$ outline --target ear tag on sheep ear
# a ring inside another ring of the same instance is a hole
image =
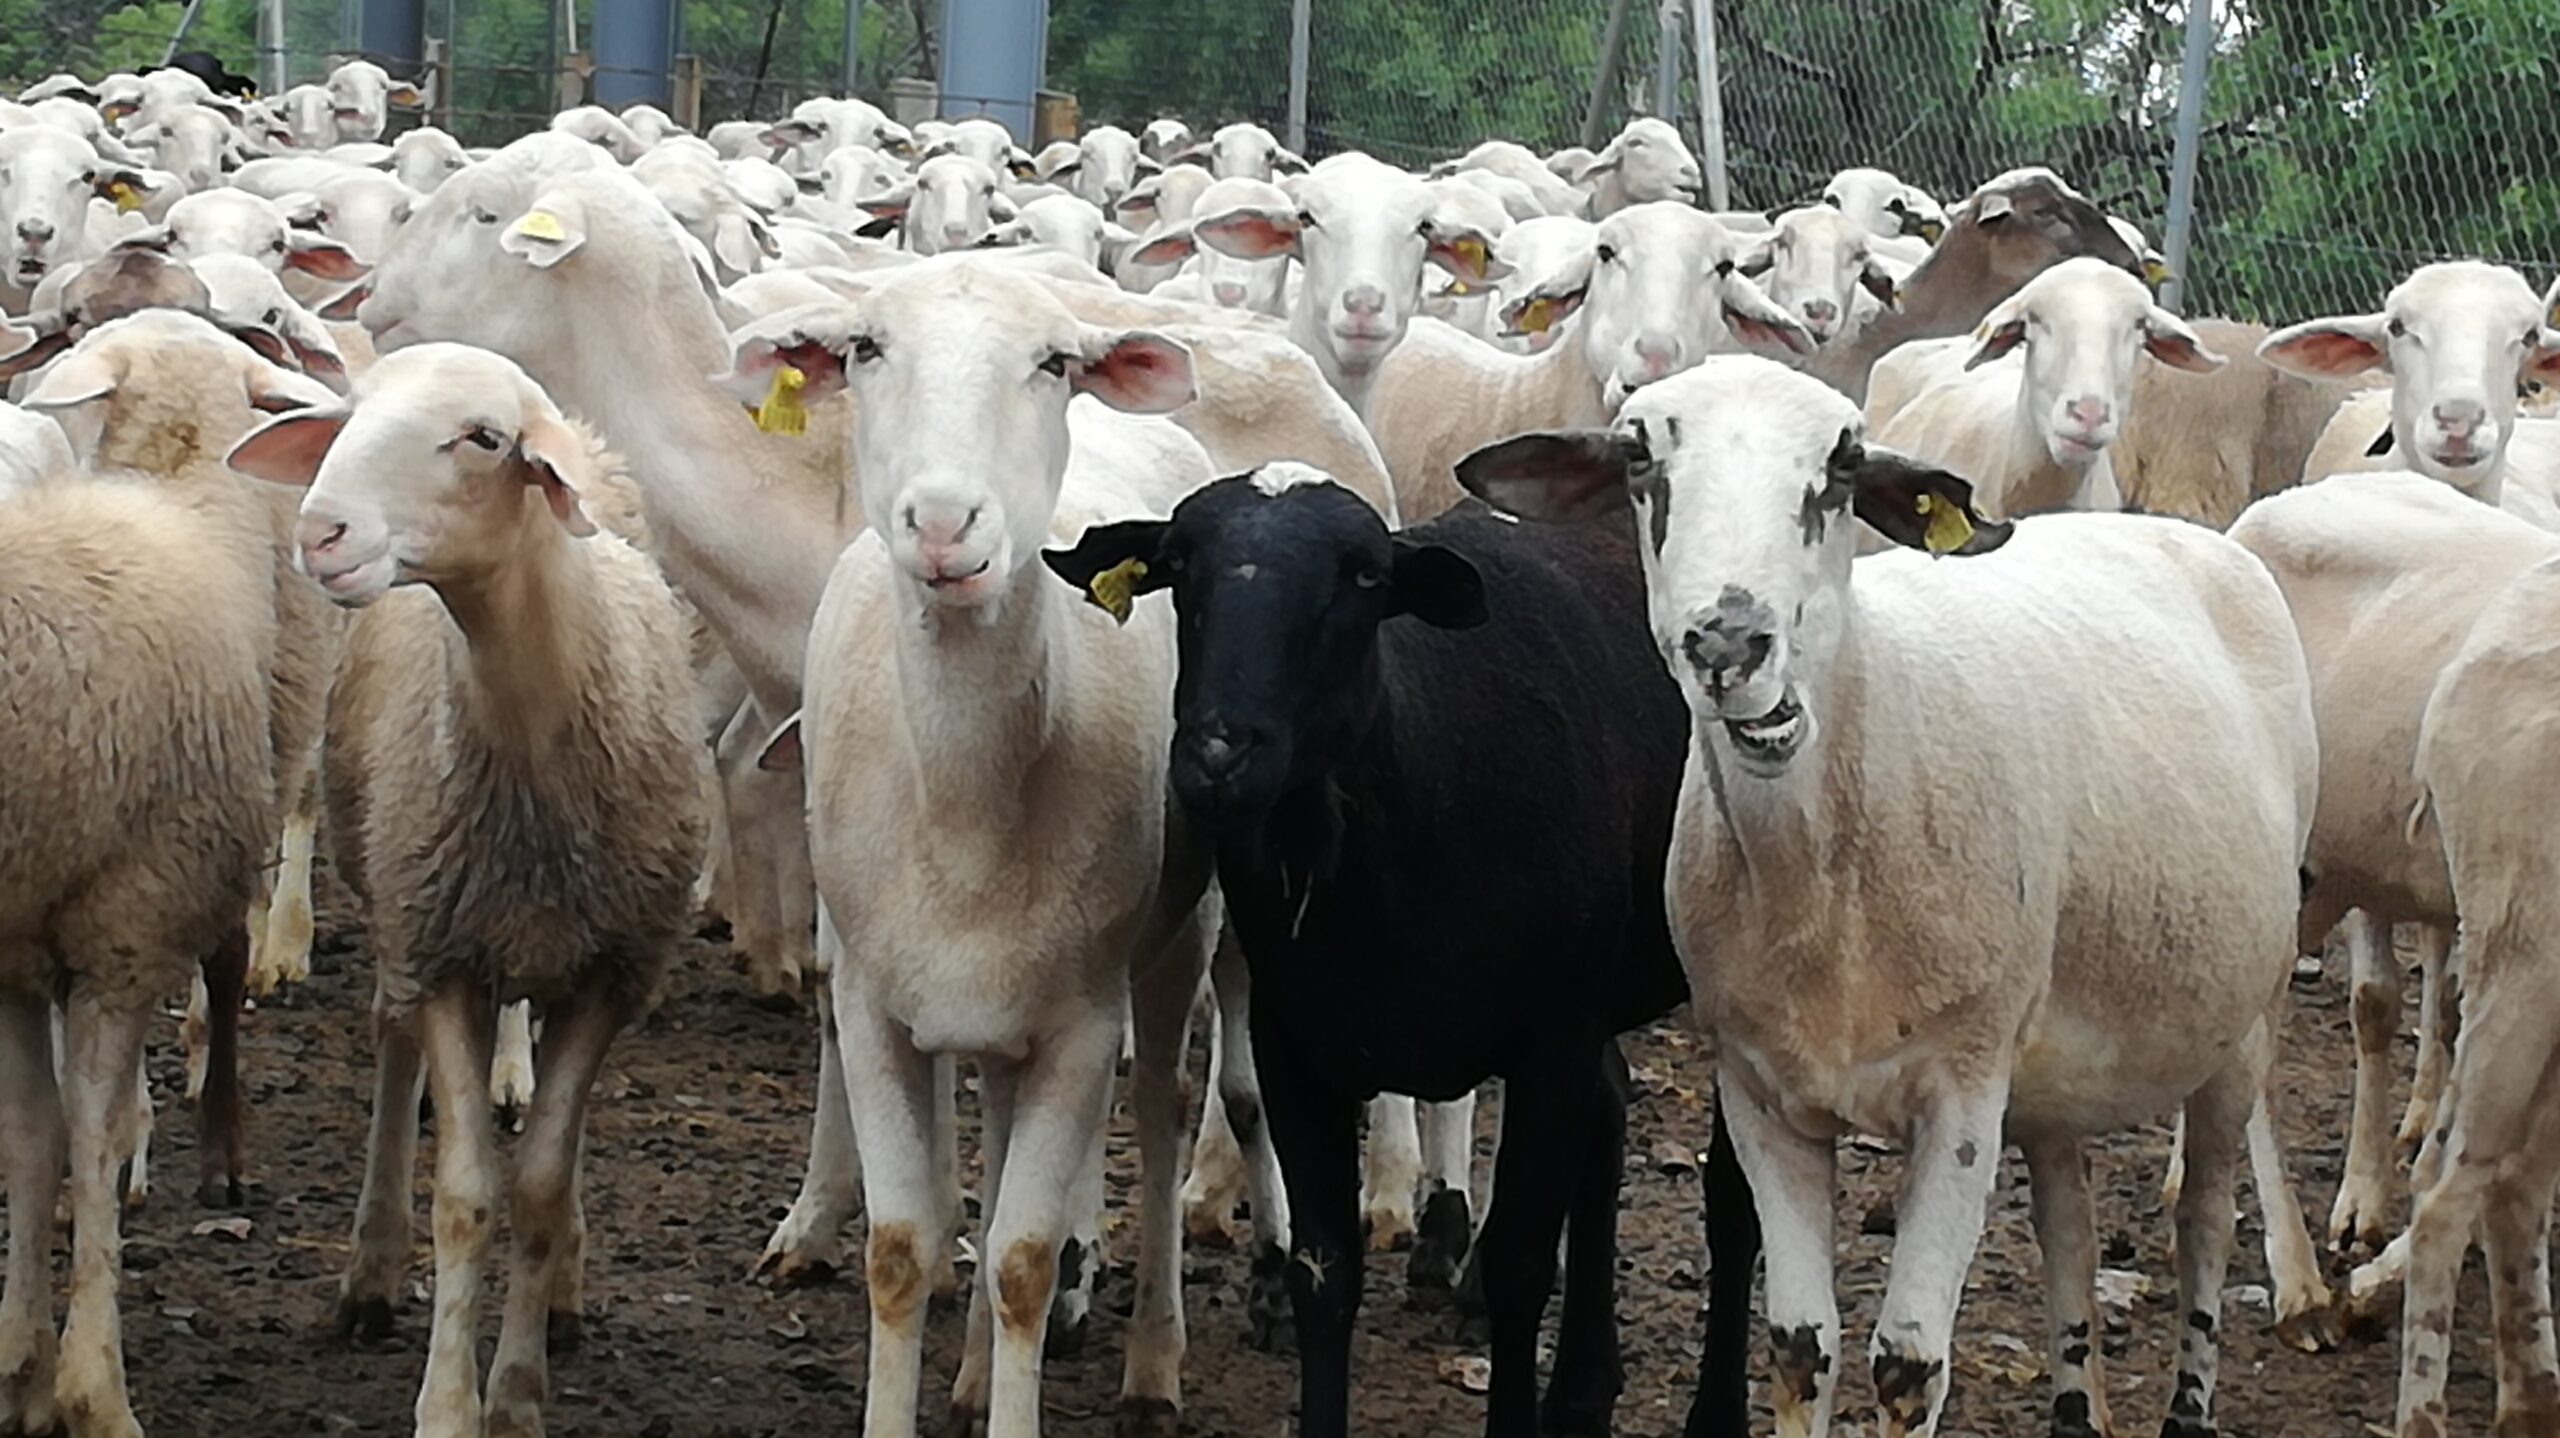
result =
[[[2164,261],[2156,259],[2149,259],[2144,262],[2143,271],[2145,280],[2155,287],[2165,283],[2171,276],[2171,272]]]
[[[767,393],[753,411],[756,425],[762,432],[796,435],[806,433],[808,412],[799,397],[807,382],[805,373],[794,367],[785,364],[774,371]]]
[[[1942,222],[1933,219],[1923,221],[1920,230],[1920,234],[1925,243],[1935,245],[1942,237],[1946,228]]]
[[[1475,292],[1473,286],[1463,279],[1454,279],[1447,286],[1445,292],[1448,296],[1455,298],[1463,298],[1471,295]]]
[[[1087,599],[1112,616],[1116,623],[1125,625],[1134,609],[1134,585],[1148,573],[1147,565],[1141,560],[1132,557],[1095,574],[1088,583]]]
[[[143,201],[131,183],[119,180],[109,185],[108,194],[119,214],[133,213],[143,208]]]
[[[546,210],[531,210],[521,217],[514,227],[515,232],[532,239],[553,242],[566,240],[565,229],[557,216]]]
[[[1561,301],[1551,296],[1541,296],[1529,300],[1520,310],[1512,326],[1518,333],[1532,335],[1545,333],[1557,323],[1558,313],[1562,307]]]
[[[1974,526],[1961,505],[1937,495],[1924,492],[1915,497],[1914,511],[1926,519],[1924,545],[1932,555],[1942,555],[1958,551],[1974,537]]]
[[[1460,239],[1453,244],[1452,251],[1473,273],[1480,273],[1487,267],[1488,255],[1487,246],[1482,240],[1470,237]]]

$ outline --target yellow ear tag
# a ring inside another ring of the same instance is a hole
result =
[[[1125,625],[1134,608],[1134,585],[1148,573],[1147,564],[1132,557],[1094,575],[1088,585],[1088,600],[1112,616],[1116,623]]]
[[[1488,255],[1485,243],[1479,239],[1465,238],[1455,242],[1452,247],[1453,252],[1467,268],[1470,276],[1482,274],[1487,266]]]
[[[1465,297],[1474,293],[1473,287],[1466,281],[1462,279],[1450,281],[1444,292],[1451,297]]]
[[[1924,492],[1916,497],[1913,510],[1926,519],[1924,538],[1925,547],[1932,555],[1943,555],[1961,549],[1974,536],[1974,527],[1961,506],[1940,496]]]
[[[2171,272],[2164,262],[2157,260],[2147,260],[2144,265],[2144,277],[2147,282],[2155,286],[2165,283],[2171,276]]]
[[[1938,242],[1944,232],[1944,224],[1935,220],[1927,220],[1922,223],[1920,233],[1925,243],[1933,245]]]
[[[118,213],[132,213],[143,208],[143,201],[129,182],[117,181],[109,185],[108,196],[113,202]]]
[[[1523,306],[1512,326],[1522,334],[1544,334],[1557,322],[1557,312],[1562,306],[1556,298],[1543,296],[1531,300]]]
[[[538,240],[557,242],[567,239],[565,229],[557,216],[545,210],[531,210],[518,220],[513,228],[516,233]]]
[[[807,411],[799,397],[807,382],[805,374],[795,367],[784,365],[775,370],[765,397],[753,410],[755,422],[761,432],[797,435],[805,433],[807,426]]]

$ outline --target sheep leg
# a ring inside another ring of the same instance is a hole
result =
[[[1185,1065],[1191,1013],[1223,926],[1218,905],[1205,902],[1178,931],[1167,950],[1133,977],[1131,997],[1136,1049],[1132,1072],[1133,1102],[1141,1160],[1140,1237],[1133,1312],[1128,1324],[1119,1428],[1122,1435],[1171,1438],[1179,1431],[1181,1368],[1187,1345],[1177,1182],[1183,1166]]]
[[[336,1325],[339,1336],[378,1341],[390,1338],[411,1243],[412,1196],[424,1072],[423,1059],[413,1028],[377,1013],[375,1083],[362,1186],[351,1240],[349,1265],[341,1280]]]
[[[927,1259],[927,1274],[932,1293],[939,1299],[959,1294],[961,1285],[956,1263],[956,1252],[967,1222],[966,1199],[959,1166],[957,1095],[959,1084],[958,1057],[946,1054],[936,1057],[933,1068],[932,1119],[932,1183],[937,1206],[939,1243]]]
[[[871,1319],[863,1431],[866,1438],[914,1438],[917,1426],[930,1251],[942,1233],[932,1163],[935,1060],[916,1050],[909,1035],[872,1008],[853,977],[839,964],[829,988],[842,1064],[843,1090],[851,1136],[860,1144],[862,1201],[870,1216],[866,1253],[867,1294]]]
[[[293,803],[283,822],[278,862],[262,913],[253,912],[251,926],[254,942],[248,973],[248,992],[263,997],[283,983],[308,980],[315,925],[311,875],[316,848],[317,804],[314,781],[319,766],[316,751],[283,780]]]
[[[1263,1077],[1264,1116],[1289,1190],[1291,1251],[1285,1270],[1300,1355],[1299,1438],[1347,1438],[1350,1402],[1349,1368],[1354,1324],[1362,1295],[1365,1246],[1361,1238],[1361,1159],[1358,1103],[1343,1096],[1263,1022],[1256,1022],[1253,1043]]]
[[[2076,1135],[2041,1135],[2020,1141],[2030,1174],[2032,1224],[2043,1257],[2050,1322],[2050,1359],[2054,1390],[2052,1434],[2057,1438],[2100,1438],[2114,1431],[2106,1398],[2102,1357],[2095,1346],[2098,1327],[2095,1283],[2098,1260],[2094,1213],[2085,1151]]]
[[[146,1059],[137,1063],[132,1102],[118,1126],[115,1142],[120,1159],[122,1201],[128,1214],[144,1207],[149,1191],[149,1151],[156,1119],[150,1092]]]
[[[1964,1281],[1979,1242],[2000,1165],[2007,1094],[2005,1078],[1974,1090],[1943,1093],[1923,1108],[1908,1136],[1908,1161],[1898,1205],[1900,1220],[1886,1296],[1870,1346],[1870,1365],[1887,1436],[1935,1434],[1947,1393],[1954,1318]],[[2192,1197],[2199,1179],[2191,1160],[2187,1196]],[[2227,1211],[2232,1200],[2226,1188],[2221,1201]]]
[[[1698,1386],[1683,1431],[1683,1438],[1749,1433],[1749,1356],[1752,1331],[1752,1289],[1762,1244],[1752,1194],[1736,1154],[1720,1090],[1712,1106],[1713,1135],[1701,1175],[1709,1265],[1709,1302]]]
[[[1540,1432],[1561,1435],[1608,1435],[1614,1406],[1623,1389],[1624,1371],[1616,1324],[1617,1218],[1623,1180],[1629,1082],[1624,1056],[1613,1039],[1603,1046],[1586,1127],[1579,1136],[1582,1147],[1568,1202],[1564,1294],[1553,1374],[1540,1414]]]
[[[1455,1100],[1423,1106],[1419,1115],[1429,1193],[1416,1226],[1414,1243],[1408,1263],[1408,1287],[1413,1290],[1447,1292],[1455,1288],[1473,1236],[1471,1185],[1476,1095],[1471,1092]]]
[[[120,1283],[120,1197],[113,1129],[131,1100],[128,1090],[139,1065],[148,1010],[106,1007],[75,991],[65,1008],[67,1046],[61,1095],[69,1142],[69,1184],[73,1219],[70,1305],[62,1336],[55,1392],[63,1425],[82,1438],[141,1438],[142,1431],[130,1408],[122,1350],[118,1295]]]
[[[2275,1331],[2280,1342],[2301,1352],[2322,1352],[2335,1346],[2338,1335],[2333,1297],[2321,1273],[2320,1260],[2305,1225],[2302,1208],[2287,1171],[2274,1114],[2273,1072],[2271,1064],[2248,1120],[2249,1166],[2262,1217],[2265,1256],[2274,1294]],[[2280,1024],[2281,1008],[2269,1020],[2270,1033]]]
[[[519,1000],[501,1008],[497,1026],[495,1053],[490,1071],[488,1101],[498,1116],[499,1126],[513,1132],[522,1132],[525,1110],[536,1094],[535,1035],[530,1002]]]
[[[2547,1435],[2560,1432],[2560,1343],[2556,1343],[2550,1304],[2548,1248],[2554,1159],[2560,1156],[2549,1125],[2543,1124],[2524,1153],[2517,1154],[2492,1190],[2483,1220],[2487,1267],[2491,1277],[2497,1404],[2493,1433],[2504,1435]]]
[[[56,1348],[52,1314],[53,1283],[51,1265],[54,1214],[67,1160],[67,1140],[53,1066],[47,1002],[22,994],[0,994],[0,1187],[8,1196],[9,1232],[5,1286],[0,1288],[0,1433],[46,1433],[54,1430]]]
[[[1020,1075],[1018,1063],[981,1058],[977,1066],[980,1074],[980,1116],[981,1208],[986,1224],[969,1296],[961,1358],[950,1398],[948,1431],[959,1436],[986,1433],[991,1404],[994,1325],[991,1290],[995,1281],[994,1246],[991,1227],[1006,1177],[1006,1155],[1011,1136]]]
[[[2406,1159],[2412,1157],[2435,1125],[2438,1105],[2442,1097],[2460,1027],[2454,935],[2450,928],[2433,924],[2419,926],[2418,955],[2422,982],[2419,1024],[2419,1050],[2413,1078],[2412,1091],[2396,1136],[2397,1151]]]
[[[2388,1208],[2393,1150],[2387,1108],[2402,1009],[2402,976],[2387,926],[2363,909],[2351,911],[2338,928],[2348,949],[2352,979],[2352,1013],[2356,1047],[2354,1097],[2344,1175],[2329,1218],[2329,1242],[2336,1251],[2374,1251],[2382,1245]]]
[[[1101,1219],[1106,1197],[1106,1146],[1098,1140],[1079,1166],[1067,1205],[1070,1227],[1058,1254],[1049,1321],[1044,1338],[1044,1356],[1063,1359],[1079,1356],[1084,1349],[1094,1289],[1102,1262],[1100,1243]]]
[[[1230,1240],[1227,1225],[1247,1187],[1246,1159],[1236,1125],[1234,1094],[1253,1105],[1252,1120],[1258,1123],[1258,1100],[1252,1075],[1249,1040],[1242,1038],[1249,1010],[1249,984],[1239,951],[1223,931],[1210,976],[1210,993],[1217,1019],[1210,1029],[1209,1081],[1214,1100],[1203,1104],[1201,1127],[1192,1147],[1190,1168],[1181,1193],[1187,1235],[1192,1244],[1221,1247]]]
[[[2272,1029],[2262,1020],[2238,1058],[2206,1082],[2185,1104],[2188,1180],[2174,1213],[2179,1311],[2182,1315],[2177,1376],[2161,1438],[2211,1438],[2223,1290],[2236,1219],[2237,1173],[2253,1112],[2259,1108],[2272,1048]]]
[[[995,1312],[988,1438],[1036,1438],[1040,1425],[1040,1363],[1057,1257],[1079,1166],[1100,1145],[1121,1037],[1117,1014],[1107,1014],[1058,1034],[1019,1065],[1004,1156],[1003,1182],[995,1197],[987,1230],[988,1288]]]
[[[191,976],[189,1001],[181,1022],[181,1039],[186,1058],[185,1098],[191,1104],[199,1101],[209,1077],[210,1045],[210,1000],[205,976],[200,969]]]
[[[493,1118],[485,1099],[493,1046],[496,1011],[490,995],[473,985],[455,983],[429,996],[416,1017],[435,1101],[438,1129],[432,1218],[436,1267],[428,1358],[414,1414],[417,1438],[481,1438],[483,1427],[476,1352],[478,1307],[497,1200],[497,1146]]]
[[[770,1277],[777,1287],[828,1280],[842,1264],[842,1228],[855,1212],[864,1182],[849,1108],[832,975],[821,977],[818,1009],[819,1070],[809,1155],[802,1186],[788,1213],[769,1240],[754,1272]],[[832,963],[839,941],[822,911],[818,931],[819,952]],[[949,1243],[939,1245],[947,1266]]]
[[[1212,961],[1212,985],[1218,1008],[1218,1024],[1213,1031],[1212,1064],[1218,1102],[1205,1106],[1221,1117],[1241,1155],[1244,1184],[1251,1206],[1253,1254],[1246,1301],[1250,1344],[1261,1351],[1280,1352],[1294,1341],[1285,1271],[1289,1238],[1289,1199],[1278,1158],[1265,1120],[1262,1093],[1250,1029],[1250,980],[1247,965],[1231,925],[1222,926]],[[1192,1168],[1196,1177],[1206,1161],[1195,1146]],[[1232,1204],[1221,1204],[1217,1210],[1222,1219]],[[1210,1141],[1205,1124],[1201,1142]]]
[[[549,1353],[556,1356],[574,1352],[583,1345],[584,1279],[588,1227],[584,1211],[584,1132],[582,1127],[570,1168],[567,1201],[568,1226],[553,1271],[546,1326]]]
[[[588,1101],[610,1045],[624,1026],[624,1014],[593,987],[548,1010],[536,1092],[523,1136],[515,1146],[516,1169],[511,1214],[512,1253],[506,1305],[488,1389],[487,1438],[541,1438],[548,1391],[547,1344],[561,1265],[577,1258],[576,1183]]]
[[[1370,1100],[1361,1207],[1368,1248],[1377,1253],[1407,1246],[1414,1236],[1416,1220],[1414,1202],[1422,1171],[1421,1145],[1416,1106],[1410,1097],[1384,1093]]]
[[[1612,1127],[1595,1112],[1597,1057],[1584,1047],[1568,1054],[1546,1052],[1524,1067],[1509,1086],[1503,1117],[1505,1133],[1497,1163],[1494,1198],[1483,1235],[1483,1274],[1491,1340],[1491,1380],[1485,1430],[1488,1438],[1535,1438],[1539,1432],[1537,1336],[1556,1277],[1556,1254],[1581,1167],[1594,1156],[1584,1143],[1607,1144]],[[1558,1367],[1571,1370],[1560,1348]]]
[[[804,777],[796,770],[777,772],[761,769],[756,761],[771,730],[754,705],[740,712],[758,717],[744,741],[734,745],[724,740],[721,762],[732,871],[742,875],[738,909],[731,917],[734,946],[744,954],[754,989],[763,998],[798,1000],[808,973],[820,967],[812,951],[816,898],[807,840]]]
[[[245,927],[228,928],[215,951],[200,965],[208,1002],[207,1076],[198,1104],[199,1201],[207,1207],[237,1207],[243,1203],[243,1103],[239,1075],[239,1028],[249,956],[249,937]]]
[[[1764,1241],[1772,1398],[1778,1438],[1826,1438],[1831,1420],[1840,1369],[1841,1330],[1833,1279],[1833,1241],[1836,1156],[1831,1142],[1801,1137],[1741,1084],[1726,1084],[1730,1071],[1718,1075],[1735,1150],[1751,1189]],[[1906,1207],[1902,1231],[1913,1232]],[[1897,1260],[1893,1273],[1898,1279],[1904,1270]]]

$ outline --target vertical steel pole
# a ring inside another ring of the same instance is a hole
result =
[[[1691,0],[1699,94],[1702,154],[1709,210],[1723,211],[1731,208],[1714,0]]]
[[[1623,56],[1626,20],[1633,0],[1614,0],[1606,24],[1599,58],[1595,67],[1579,142],[1585,149],[1595,149],[1601,144],[1603,111],[1609,88],[1614,82]]]
[[[258,13],[259,84],[262,95],[277,95],[288,87],[285,21],[283,0],[259,0]]]
[[[1304,156],[1307,144],[1306,135],[1311,39],[1311,0],[1292,0],[1291,19],[1291,48],[1287,127],[1287,145],[1292,151]]]
[[[2189,0],[2175,129],[2175,146],[2165,241],[2165,259],[2171,275],[2162,285],[2162,306],[2176,312],[2185,298],[2189,274],[2202,117],[2214,39],[2217,31],[2213,0]]]
[[[1659,0],[1657,48],[1654,93],[1654,115],[1677,127],[1678,121],[1678,85],[1680,65],[1679,25],[1681,0]]]
[[[864,10],[863,0],[846,0],[842,46],[842,95],[848,97],[858,94],[861,33]]]

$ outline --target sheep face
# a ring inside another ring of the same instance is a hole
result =
[[[1642,117],[1630,121],[1628,125],[1583,175],[1586,180],[1614,173],[1620,190],[1630,204],[1670,200],[1695,205],[1703,193],[1703,173],[1677,129],[1661,119]]]
[[[1134,187],[1142,174],[1160,169],[1159,163],[1145,158],[1135,137],[1118,127],[1102,126],[1084,135],[1078,143],[1076,159],[1051,177],[1054,182],[1067,185],[1071,191],[1108,215]]]
[[[2551,327],[2552,306],[2560,303],[2560,284],[2539,301],[2519,274],[2502,266],[2466,261],[2424,266],[2392,290],[2381,313],[2314,320],[2275,332],[2261,342],[2260,353],[2275,367],[2310,377],[2342,377],[2380,368],[2391,373],[2394,448],[2418,471],[2463,490],[2475,489],[2497,472],[2514,430],[2519,390],[2528,382],[2560,383],[2560,332]]]
[[[8,252],[7,283],[23,288],[32,287],[57,265],[73,257],[84,236],[90,202],[122,185],[139,194],[146,188],[143,175],[134,168],[104,163],[86,141],[49,127],[31,125],[0,134],[0,223],[5,223]]]
[[[189,192],[207,190],[223,183],[222,162],[231,145],[234,133],[228,121],[210,111],[190,108],[136,127],[126,139],[149,150],[155,167],[176,175]]]
[[[994,226],[993,211],[999,184],[996,171],[968,155],[950,153],[929,158],[918,168],[904,214],[906,245],[915,253],[928,256],[972,247],[988,235]]]
[[[556,335],[554,267],[571,260],[585,241],[585,207],[591,198],[634,224],[662,226],[680,255],[683,246],[674,223],[637,182],[588,144],[548,133],[515,142],[501,156],[462,172],[417,205],[410,220],[399,228],[375,270],[356,316],[384,350],[426,340],[455,339],[513,355],[540,352]],[[595,184],[580,190],[580,169],[595,171]]]
[[[95,327],[48,371],[24,401],[25,408],[55,417],[76,455],[91,463],[107,452],[110,462],[166,472],[161,466],[191,463],[206,443],[217,445],[246,430],[261,412],[272,414],[333,403],[335,397],[318,383],[269,362],[201,317],[173,309],[152,308]]]
[[[1888,172],[1871,168],[1852,168],[1839,171],[1825,187],[1822,204],[1841,212],[1847,218],[1877,237],[1916,236],[1934,242],[1943,231],[1946,219],[1936,201]]]
[[[355,61],[338,67],[328,78],[327,86],[337,142],[377,142],[385,130],[391,105],[413,106],[419,103],[419,95],[410,84],[394,82],[385,70],[369,61]]]
[[[713,162],[680,162],[635,166],[632,170],[679,225],[713,257],[721,284],[728,284],[760,271],[779,254],[779,247],[762,218],[735,194]]]
[[[2052,461],[2069,469],[2087,466],[2116,438],[2131,402],[2138,362],[2145,353],[2165,364],[2196,374],[2218,370],[2226,361],[2206,350],[2187,325],[2155,304],[2142,282],[2101,260],[2082,256],[2048,269],[1984,320],[1968,369],[2022,348],[2026,355],[2019,400],[2023,417],[2034,425]]]
[[[1709,354],[1745,348],[1783,358],[1812,352],[1813,338],[1739,271],[1733,239],[1713,218],[1683,204],[1656,202],[1621,210],[1594,229],[1592,248],[1539,291],[1521,293],[1506,304],[1507,327],[1516,331],[1552,326],[1559,317],[1581,307],[1584,351],[1594,381],[1613,405],[1646,385],[1693,366]]]
[[[892,196],[906,178],[906,169],[892,158],[868,146],[847,146],[827,154],[818,171],[824,198],[840,206],[863,208]]]
[[[1380,680],[1375,660],[1380,625],[1401,614],[1444,628],[1469,628],[1486,618],[1481,580],[1473,565],[1450,550],[1391,534],[1372,507],[1319,471],[1285,461],[1213,483],[1182,501],[1170,519],[1096,526],[1074,548],[1050,552],[1048,564],[1072,585],[1093,593],[1097,578],[1127,565],[1133,595],[1169,588],[1180,616],[1171,783],[1178,802],[1212,832],[1233,833],[1260,827],[1287,796],[1309,789],[1350,756],[1376,710]]]
[[[357,170],[323,183],[312,194],[310,203],[288,217],[293,223],[317,228],[323,235],[343,243],[358,264],[367,264],[388,250],[391,238],[413,211],[418,196],[393,177],[377,171]]]
[[[1284,173],[1304,172],[1309,168],[1304,160],[1284,147],[1266,128],[1250,123],[1235,123],[1219,128],[1206,145],[1195,147],[1182,158],[1197,163],[1204,163],[1215,179],[1245,178],[1269,182]]]
[[[456,139],[439,129],[425,127],[405,133],[392,142],[393,156],[392,176],[418,195],[431,194],[450,178],[470,165],[469,156]]]
[[[291,227],[285,209],[275,202],[234,190],[216,190],[184,196],[170,207],[165,223],[120,240],[117,249],[151,249],[183,261],[221,253],[250,257],[278,273],[289,267],[329,280],[351,281],[362,277],[366,268],[343,243],[315,232]]]
[[[1179,119],[1162,117],[1149,122],[1140,133],[1139,143],[1142,156],[1161,165],[1170,165],[1193,145],[1194,133],[1189,125]]]
[[[1033,243],[1046,246],[1100,268],[1107,239],[1127,239],[1126,232],[1107,224],[1099,210],[1085,200],[1072,195],[1050,195],[1023,206],[1017,218],[992,232],[984,243],[997,244]]]
[[[1848,628],[1854,514],[1895,542],[1941,554],[1977,554],[2005,542],[2010,530],[1973,512],[1970,486],[1958,477],[1864,445],[1858,408],[1822,382],[1755,357],[1720,356],[1638,393],[1609,429],[1523,435],[1480,451],[1459,464],[1459,479],[1470,491],[1507,511],[1538,519],[1579,519],[1629,508],[1638,527],[1654,636],[1667,668],[1689,702],[1698,732],[1744,775],[1779,778],[1821,734],[1824,685]]]
[[[885,113],[864,101],[815,98],[801,102],[788,118],[763,131],[763,141],[781,152],[774,157],[795,175],[815,175],[830,152],[858,144],[891,153],[906,153],[913,148],[907,130],[891,122]]]
[[[927,161],[945,155],[959,155],[975,160],[993,174],[1028,178],[1029,157],[1021,153],[1004,126],[993,120],[973,118],[957,122],[926,151]]]
[[[204,293],[202,313],[273,363],[292,366],[342,394],[348,384],[343,356],[325,324],[286,292],[277,276],[253,260],[235,255],[203,256],[177,272],[191,272]]]
[[[1740,268],[1756,277],[1771,300],[1797,317],[1817,343],[1830,343],[1850,320],[1860,287],[1886,306],[1894,301],[1895,280],[1870,252],[1867,228],[1826,207],[1793,210],[1780,217],[1774,229],[1743,254]]]
[[[1420,305],[1423,266],[1433,263],[1473,285],[1507,274],[1490,252],[1490,237],[1439,215],[1436,195],[1425,182],[1361,154],[1334,157],[1295,185],[1295,212],[1244,206],[1194,224],[1197,241],[1242,259],[1262,260],[1294,255],[1306,267],[1298,324],[1301,342],[1317,348],[1337,374],[1362,376],[1373,372],[1400,341]]]
[[[328,87],[316,84],[305,84],[288,89],[275,103],[276,114],[290,137],[289,142],[293,148],[319,150],[337,143],[339,133],[334,112],[335,103]]]
[[[522,551],[527,522],[556,523],[577,537],[595,533],[568,476],[579,473],[588,448],[523,371],[501,357],[464,346],[430,343],[387,355],[366,375],[353,403],[282,416],[244,437],[228,456],[233,469],[274,482],[307,486],[296,531],[297,566],[336,602],[351,609],[368,605],[399,584],[471,581],[507,564]]]
[[[745,330],[725,384],[742,399],[771,398],[778,375],[808,404],[845,387],[858,397],[864,421],[855,428],[854,463],[865,521],[885,542],[903,594],[919,609],[984,609],[1001,600],[1048,533],[1069,459],[1067,401],[1082,392],[1129,413],[1164,413],[1188,403],[1195,393],[1188,350],[1158,335],[1095,329],[1077,322],[1044,286],[962,257],[894,272],[857,305],[818,304],[784,312]]]

